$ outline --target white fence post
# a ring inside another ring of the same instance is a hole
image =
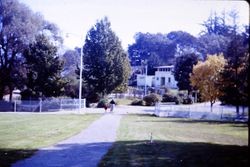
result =
[[[39,104],[39,112],[42,112],[42,99],[40,99]]]
[[[60,99],[60,110],[62,110],[62,99]]]
[[[221,106],[221,121],[223,118],[223,106]]]
[[[14,112],[16,112],[16,105],[17,103],[15,99],[14,104]]]
[[[83,104],[84,108],[83,106],[84,110],[86,107],[86,98],[84,98],[83,100]]]

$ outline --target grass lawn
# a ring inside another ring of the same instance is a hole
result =
[[[0,167],[10,166],[11,163],[15,162],[20,159],[31,156],[37,149],[42,147],[51,145],[78,133],[85,128],[91,123],[95,120],[101,116],[99,115],[73,115],[75,114],[67,115],[61,115],[29,114],[16,114],[12,114],[0,113]]]
[[[119,105],[130,105],[132,103],[133,99],[129,99],[123,98],[125,99],[115,99],[115,102]]]
[[[205,121],[198,121],[186,119],[162,118],[144,115],[127,115],[122,118],[120,127],[118,133],[117,141],[105,156],[104,156],[98,167],[113,167],[117,166],[122,167],[135,167],[144,166],[149,167],[182,166],[186,167],[213,166],[248,166],[248,124],[238,124],[217,122]],[[152,133],[153,143],[150,143],[150,133]]]

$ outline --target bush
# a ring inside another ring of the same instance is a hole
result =
[[[145,100],[145,105],[147,106],[151,106],[155,105],[155,103],[160,101],[161,100],[159,96],[160,95],[154,94],[156,93],[152,93],[148,95],[143,98],[144,102]]]
[[[144,105],[144,101],[140,99],[136,99],[132,101],[131,105],[138,106],[143,106]]]
[[[167,93],[163,95],[162,98],[162,102],[175,102],[175,104],[179,104],[182,103],[182,98],[178,96],[172,95],[174,94]]]
[[[186,104],[192,104],[193,102],[192,98],[190,97],[185,97],[184,99],[183,97],[183,102],[181,103]]]
[[[103,107],[108,106],[108,100],[106,99],[102,99],[98,102],[97,107],[98,108],[105,108]]]
[[[162,98],[162,102],[175,102],[177,99],[177,97],[171,94],[167,93],[163,95]]]

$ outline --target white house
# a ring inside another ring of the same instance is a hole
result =
[[[174,72],[173,74],[174,68],[174,66],[172,65],[170,66],[161,66],[157,67],[157,71],[155,73],[155,87],[162,87],[173,88],[177,88],[177,83],[174,77]]]
[[[137,77],[137,86],[140,87],[145,86],[145,83],[147,87],[164,88],[162,87],[171,88],[177,88],[177,83],[174,77],[173,70],[174,70],[174,66],[172,65],[170,66],[161,66],[157,67],[157,72],[156,70],[155,75],[147,75],[147,76],[143,74],[138,74]]]
[[[153,87],[155,84],[155,76],[153,75],[149,75],[145,76],[144,74],[137,74],[137,85],[138,87],[142,87],[145,86],[145,82],[146,84],[146,86],[151,87]]]

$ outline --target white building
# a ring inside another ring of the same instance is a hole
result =
[[[155,75],[148,75],[146,76],[142,74],[138,74],[137,77],[137,86],[140,87],[145,86],[145,83],[147,87],[164,88],[173,88],[173,89],[177,88],[177,83],[174,77],[173,70],[174,70],[174,66],[172,65],[170,66],[161,66],[157,67],[157,72],[156,70]]]
[[[173,64],[172,66],[161,66],[157,67],[157,71],[155,73],[155,87],[162,87],[173,88],[177,88],[177,83],[174,77],[174,72],[173,74],[174,68]]]
[[[137,85],[138,87],[142,87],[145,86],[146,83],[146,86],[150,87],[154,87],[155,83],[155,76],[153,75],[149,75],[145,76],[144,74],[137,74]]]

